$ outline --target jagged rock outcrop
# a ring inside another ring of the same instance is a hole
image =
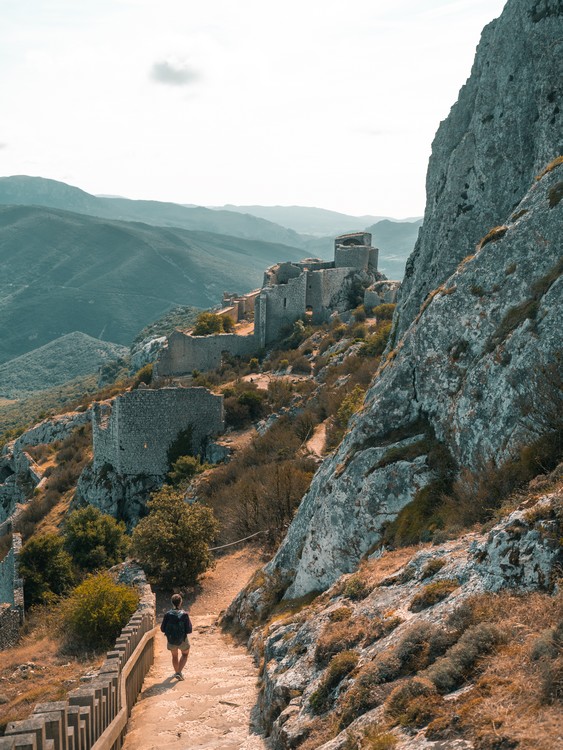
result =
[[[165,477],[142,475],[125,476],[118,473],[109,465],[103,466],[96,470],[92,465],[88,465],[82,472],[78,481],[76,491],[71,504],[71,510],[91,505],[96,507],[102,512],[125,522],[129,530],[133,528],[141,517],[146,515],[146,506],[150,493],[161,487]]]
[[[342,730],[332,739],[318,743],[319,750],[338,750],[350,746],[350,732],[382,720],[385,702],[392,689],[418,670],[427,669],[417,679],[435,680],[442,694],[451,693],[466,682],[460,674],[447,686],[430,665],[441,656],[455,653],[461,634],[458,624],[473,611],[473,606],[462,608],[469,598],[502,590],[552,592],[563,556],[559,541],[563,516],[562,484],[555,471],[545,483],[552,486],[536,500],[529,499],[485,534],[472,533],[440,545],[428,545],[409,557],[402,550],[369,560],[355,575],[343,577],[307,607],[278,614],[264,630],[255,629],[249,644],[263,666],[259,711],[263,731],[271,737],[271,746],[279,750],[297,747],[310,730],[313,717],[331,710]],[[325,707],[318,708],[331,657],[345,650],[357,668],[325,692]],[[397,727],[396,732],[401,748],[474,748],[473,743],[450,736],[446,744],[407,737]],[[490,621],[474,629],[492,641],[480,641],[479,656],[485,655],[495,638],[511,638]],[[346,698],[371,670],[370,695],[356,693],[356,702]],[[226,618],[238,615],[236,605],[231,606]],[[353,708],[353,714],[347,721],[342,717]],[[467,678],[468,650],[464,651]],[[460,630],[466,630],[471,623],[465,622]]]
[[[393,518],[441,469],[429,457],[432,445],[443,444],[457,465],[474,471],[491,458],[500,463],[510,457],[517,448],[536,439],[560,407],[560,394],[541,370],[553,366],[563,345],[560,317],[561,283],[560,235],[563,185],[563,165],[555,166],[536,182],[503,228],[492,235],[478,249],[466,243],[463,262],[423,307],[396,349],[391,352],[366,396],[366,402],[336,454],[321,465],[274,560],[266,567],[267,574],[275,574],[287,585],[286,599],[329,586],[340,574],[353,571],[361,557],[380,542],[383,524]]]
[[[32,490],[41,481],[42,473],[31,457],[26,451],[26,448],[42,444],[49,444],[66,438],[78,427],[89,423],[91,419],[90,409],[79,412],[69,412],[40,422],[22,434],[15,440],[5,445],[0,456],[0,524],[9,518],[15,510],[18,503],[24,502]]]
[[[442,122],[434,140],[427,175],[427,202],[422,229],[414,251],[408,261],[399,300],[397,319],[397,339],[410,325],[426,295],[451,275],[470,247],[492,227],[501,224],[514,208],[544,165],[563,152],[563,5],[560,0],[508,0],[501,16],[484,28],[470,76],[446,120]]]

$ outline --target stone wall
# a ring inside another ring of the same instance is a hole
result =
[[[401,285],[401,281],[394,281],[389,280],[377,282],[367,289],[364,294],[364,304],[368,307],[374,307],[380,304],[387,303],[396,303],[397,295]]]
[[[206,336],[196,336],[177,330],[168,337],[168,346],[163,349],[155,366],[155,377],[171,377],[190,374],[194,369],[206,371],[220,366],[223,352],[227,352],[233,355],[244,356],[254,353],[256,346],[253,336],[242,336],[234,334],[221,334]]]
[[[376,271],[378,263],[378,250],[369,246],[337,246],[335,249],[335,267],[340,268],[347,267],[362,271]]]
[[[20,624],[20,613],[8,603],[0,604],[0,651],[15,646],[19,638]]]
[[[94,453],[94,469],[98,470],[109,463],[119,475],[136,475],[163,476],[169,471],[168,450],[181,431],[192,428],[192,449],[195,454],[204,450],[206,439],[224,430],[223,397],[215,395],[204,388],[164,388],[158,390],[144,389],[128,392],[116,398],[112,404],[107,403],[95,406],[92,417]]]
[[[327,270],[307,272],[306,307],[312,314],[312,324],[319,324],[327,321],[334,310],[338,308],[338,299],[340,298],[345,281],[351,272],[350,268],[335,268]]]
[[[17,562],[22,543],[20,534],[13,534],[11,547],[7,555],[0,563],[0,650],[15,645],[19,637],[19,629],[23,621],[24,612],[23,581],[18,575]]]
[[[290,278],[286,283],[274,286],[264,287],[256,301],[255,310],[255,338],[257,347],[263,347],[279,338],[281,328],[286,325],[290,325],[304,315],[306,309],[307,273],[302,273],[296,278]]]

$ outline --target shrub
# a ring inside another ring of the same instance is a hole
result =
[[[149,363],[138,370],[134,376],[132,387],[134,389],[138,388],[141,383],[148,385],[152,382],[153,372],[153,364]]]
[[[438,572],[446,565],[446,561],[442,558],[431,558],[426,564],[423,568],[421,572],[421,581],[434,576]]]
[[[254,357],[251,357],[249,361],[249,366],[250,372],[258,372],[259,370],[259,362],[258,358]]]
[[[125,524],[102,512],[93,506],[89,506],[72,512],[67,518],[64,529],[64,545],[76,564],[84,570],[93,570],[110,567],[124,559],[128,548],[128,539],[125,532]]]
[[[376,332],[366,337],[366,339],[359,352],[361,356],[377,357],[381,355],[386,348],[392,325],[390,321],[379,325]]]
[[[345,621],[350,619],[352,615],[352,610],[348,607],[343,606],[334,610],[329,613],[329,618],[331,622],[340,622]]]
[[[311,371],[311,364],[309,360],[304,356],[300,356],[293,360],[292,365],[292,372],[297,373],[305,374],[309,375]]]
[[[24,598],[26,608],[36,603],[48,603],[58,596],[64,594],[73,586],[74,576],[71,557],[64,549],[64,542],[61,536],[55,534],[36,535],[25,543],[20,552],[18,565],[19,575],[24,579]]]
[[[177,437],[170,445],[167,452],[167,457],[170,468],[174,467],[173,466],[180,457],[193,454],[193,429],[190,424],[188,427],[178,433]]]
[[[455,589],[459,587],[459,583],[457,579],[443,579],[426,585],[423,589],[415,594],[408,609],[416,613],[436,604],[449,596]]]
[[[425,675],[436,687],[440,693],[448,693],[460,686],[470,674],[479,657],[492,651],[501,639],[500,633],[495,626],[485,623],[480,623],[467,629],[456,644],[447,651],[445,656],[439,659],[427,669]]]
[[[224,331],[224,319],[214,313],[204,312],[198,315],[195,326],[192,332],[193,336],[203,336],[221,333]]]
[[[376,320],[392,320],[393,316],[396,306],[396,304],[384,303],[374,307],[372,311],[372,315],[378,319]]]
[[[214,564],[208,548],[217,533],[218,526],[211,509],[198,503],[188,504],[184,499],[182,493],[169,487],[164,487],[158,492],[153,494],[148,504],[149,515],[141,520],[133,532],[131,547],[131,551],[154,580],[168,587],[181,587],[195,584],[201,574]]]
[[[72,646],[90,649],[106,648],[111,646],[136,609],[138,601],[138,597],[135,591],[129,587],[116,583],[108,573],[101,573],[90,576],[74,590],[63,606],[63,620],[71,639]]]
[[[388,715],[398,723],[411,726],[420,723],[425,724],[435,716],[432,713],[427,720],[421,721],[422,718],[418,709],[416,718],[412,715],[412,711],[411,707],[413,702],[421,697],[427,698],[436,695],[436,689],[432,682],[427,679],[418,677],[414,677],[397,686],[391,693],[386,702],[386,711]],[[416,708],[420,708],[420,703],[418,703]]]
[[[351,621],[347,619],[342,621],[332,622],[326,624],[317,642],[315,653],[315,662],[319,665],[327,664],[335,655],[343,651],[350,649],[362,640],[365,636],[367,630],[368,622],[365,617],[357,617]]]
[[[405,675],[419,671],[425,668],[445,652],[452,643],[455,637],[436,625],[423,620],[412,625],[402,637],[395,649],[395,654],[400,664],[401,673]]]
[[[207,464],[202,464],[199,457],[189,456],[180,456],[174,463],[171,471],[168,475],[171,484],[175,486],[180,486],[189,483],[195,476],[208,468]]]
[[[346,650],[336,655],[332,658],[319,686],[311,695],[309,699],[309,703],[314,713],[318,714],[327,710],[330,706],[331,700],[330,701],[331,694],[345,676],[351,672],[357,665],[358,661],[358,655],[355,651]]]
[[[244,384],[250,386],[236,395],[230,395],[226,397],[224,402],[225,408],[225,420],[227,425],[236,428],[241,428],[258,419],[264,415],[265,398],[263,394],[252,389],[250,384]]]
[[[360,323],[365,321],[367,317],[366,312],[365,306],[362,304],[353,310],[353,315],[356,322]]]
[[[383,679],[382,666],[382,661],[378,660],[365,666],[360,669],[354,681],[340,701],[338,723],[338,728],[342,730],[348,726],[358,717],[370,710],[380,705],[384,702],[391,690],[390,686],[382,684],[388,680]]]
[[[357,574],[350,577],[346,582],[344,586],[343,595],[353,600],[360,600],[366,598],[372,590],[363,579]]]

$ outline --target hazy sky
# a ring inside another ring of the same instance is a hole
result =
[[[483,26],[501,13],[505,0],[189,0],[0,0],[0,87],[3,113],[0,119],[0,175],[33,174],[65,181],[92,192],[206,205],[243,204],[319,206],[349,213],[400,216],[422,215],[425,199],[424,183],[431,142],[440,121],[446,117],[468,75]]]

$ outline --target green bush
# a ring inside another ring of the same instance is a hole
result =
[[[377,306],[372,309],[372,315],[378,319],[376,320],[392,320],[396,305],[391,303],[384,303]]]
[[[110,647],[135,611],[138,603],[138,597],[135,591],[129,587],[116,583],[107,572],[90,576],[74,590],[63,606],[63,621],[67,631],[71,645],[88,649],[97,649]]]
[[[171,471],[168,475],[170,483],[175,486],[180,486],[189,483],[195,476],[208,468],[207,464],[202,464],[199,457],[189,456],[180,456],[174,463]]]
[[[203,336],[221,333],[224,331],[224,320],[216,314],[209,312],[203,312],[198,315],[192,334],[195,336]]]
[[[350,577],[345,583],[343,591],[343,595],[353,600],[360,600],[365,598],[371,593],[371,589],[367,583],[357,574]]]
[[[152,382],[153,372],[153,364],[149,363],[138,370],[134,376],[132,387],[134,389],[138,388],[141,383],[148,385]]]
[[[74,511],[67,517],[64,529],[64,546],[75,562],[81,569],[91,571],[111,567],[125,558],[128,546],[128,538],[125,532],[125,524],[102,512],[93,506],[88,506],[82,509]]]
[[[24,582],[24,597],[25,607],[40,603],[49,603],[58,596],[65,594],[72,586],[74,582],[74,576],[71,556],[64,550],[64,539],[54,533],[31,537],[23,546],[19,555],[18,570]]]
[[[361,356],[377,357],[381,355],[385,349],[390,335],[392,325],[390,321],[379,325],[375,333],[368,335],[364,344],[362,344],[360,351]]]
[[[209,550],[209,545],[218,532],[218,525],[211,509],[198,503],[189,504],[184,500],[183,493],[166,486],[153,495],[148,504],[149,515],[139,522],[133,533],[131,545],[131,552],[155,581],[169,588],[190,586],[196,583],[200,575],[213,565],[213,559]]]
[[[345,676],[351,672],[357,665],[359,656],[356,652],[347,650],[335,655],[332,659],[321,681],[319,686],[311,695],[309,699],[309,703],[313,713],[317,714],[325,712],[330,707],[331,701],[331,695],[335,689]]]

